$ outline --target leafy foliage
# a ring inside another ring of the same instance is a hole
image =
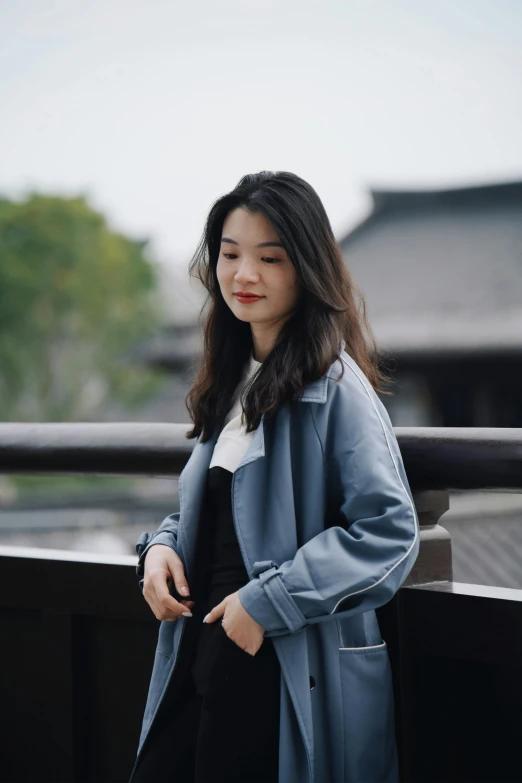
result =
[[[22,202],[0,199],[0,418],[5,421],[86,421],[111,400],[132,408],[149,398],[163,382],[155,373],[129,360],[132,347],[158,330],[161,315],[157,297],[158,285],[156,268],[145,252],[147,241],[135,241],[110,229],[103,215],[91,208],[84,196],[66,198],[39,194],[32,192]]]

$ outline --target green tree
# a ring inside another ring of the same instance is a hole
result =
[[[147,241],[132,240],[110,228],[103,215],[91,208],[84,195],[70,199],[31,192],[22,202],[0,198],[0,419],[7,421],[67,421],[90,420],[110,399],[131,408],[150,397],[164,381],[158,375],[128,359],[133,346],[155,332],[160,324],[157,269],[146,253]]]

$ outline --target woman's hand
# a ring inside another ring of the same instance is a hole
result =
[[[240,647],[245,651],[254,656],[263,643],[265,629],[253,619],[243,607],[238,596],[238,592],[234,592],[226,597],[206,615],[203,621],[207,623],[213,622],[223,617],[222,624],[227,635]]]
[[[151,608],[156,618],[160,620],[173,621],[177,620],[182,614],[192,616],[190,609],[194,605],[194,601],[184,599],[178,602],[169,592],[169,586],[168,582],[172,579],[178,594],[188,596],[190,593],[185,576],[183,562],[170,546],[162,544],[153,544],[147,552],[144,563],[144,578],[143,595]]]

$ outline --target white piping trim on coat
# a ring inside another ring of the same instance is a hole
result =
[[[391,572],[407,557],[412,550],[417,538],[419,526],[417,514],[413,503],[401,477],[391,449],[386,430],[385,425],[375,403],[368,390],[364,382],[357,372],[348,363],[345,359],[340,357],[345,364],[352,372],[356,376],[363,387],[373,406],[381,424],[391,458],[398,477],[407,497],[413,512],[415,527],[415,534],[411,546],[399,561],[379,580],[375,583],[352,593],[350,593],[340,599],[330,613],[334,613],[338,605],[347,598],[366,591],[375,587],[388,577]]]
[[[377,649],[385,647],[387,643],[383,641],[381,644],[377,645],[368,646],[362,647],[343,647],[337,648],[340,650],[346,650],[350,651],[357,650],[366,650]]]

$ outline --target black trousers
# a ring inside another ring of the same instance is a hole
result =
[[[165,696],[142,750],[132,783],[278,783],[280,703],[280,666],[271,638],[265,638],[255,657],[244,651],[226,634],[219,619],[210,624],[201,623],[205,614],[248,581],[235,533],[231,505],[231,473],[218,466],[209,470],[204,510],[201,515],[194,575],[191,579],[191,596],[195,601],[192,619],[187,617],[177,682],[179,689]]]
[[[186,621],[198,625],[195,658],[174,701],[169,707],[168,715],[152,726],[133,778],[133,783],[278,783],[280,699],[280,666],[271,638],[265,638],[259,651],[253,656],[241,649],[226,633],[219,620],[205,625],[196,615]]]

